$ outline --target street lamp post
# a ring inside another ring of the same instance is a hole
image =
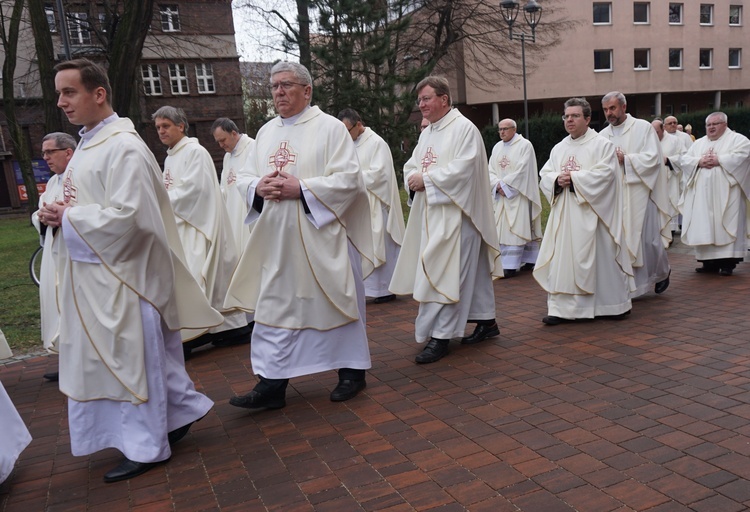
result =
[[[524,107],[525,133],[527,140],[529,139],[529,122],[526,78],[525,45],[527,39],[533,43],[536,39],[535,32],[540,20],[542,12],[542,7],[534,0],[528,0],[525,7],[523,8],[525,21],[531,30],[531,34],[527,34],[523,31],[519,33],[514,33],[513,26],[517,18],[520,6],[518,1],[511,0],[505,0],[500,2],[503,18],[509,27],[509,40],[520,40],[522,49],[522,69],[523,85]]]

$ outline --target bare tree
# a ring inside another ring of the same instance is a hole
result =
[[[40,84],[42,92],[42,106],[44,110],[45,131],[50,132],[62,131],[62,123],[60,110],[57,106],[57,98],[55,92],[53,67],[55,62],[55,58],[49,24],[47,19],[43,0],[28,0],[28,7],[29,19],[34,36],[39,73]]]
[[[16,114],[15,82],[14,80],[16,68],[20,27],[25,3],[24,0],[18,0],[11,2],[4,0],[0,0],[0,42],[2,43],[5,59],[2,66],[4,79],[2,83],[3,99],[3,107],[10,134],[21,170],[28,197],[28,209],[30,214],[37,210],[38,200],[38,193],[32,167],[30,154],[23,131]],[[9,17],[9,4],[13,4]]]

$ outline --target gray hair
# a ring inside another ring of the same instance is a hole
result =
[[[498,122],[498,125],[504,121],[509,121],[511,125],[511,127],[515,130],[517,130],[517,124],[515,120],[508,118],[506,119],[504,119]]]
[[[230,133],[235,132],[240,133],[238,128],[235,122],[230,119],[225,117],[222,117],[215,120],[211,127],[211,133],[215,133],[216,129],[220,128],[227,133],[232,134]]]
[[[189,125],[187,117],[184,111],[180,108],[169,106],[161,107],[151,115],[152,120],[156,120],[156,118],[168,119],[176,125],[183,124],[184,128],[183,132],[186,136],[188,133]]]
[[[621,105],[626,105],[627,103],[626,98],[624,94],[618,91],[613,91],[606,94],[602,99],[602,104],[609,101],[613,99],[617,99],[618,103]]]
[[[709,119],[713,117],[717,117],[718,118],[718,122],[722,122],[724,123],[728,122],[728,118],[726,114],[725,113],[720,111],[717,111],[712,113],[707,116],[705,122],[708,123]]]
[[[570,107],[581,106],[583,115],[587,119],[591,117],[592,110],[590,105],[588,101],[582,97],[577,98],[571,98],[567,100],[564,104],[564,110]]]
[[[288,72],[292,73],[296,81],[304,85],[308,85],[312,87],[312,79],[310,73],[306,67],[299,63],[280,61],[275,64],[271,69],[270,74],[271,79],[276,74],[284,72]]]
[[[61,132],[53,132],[48,134],[43,137],[42,142],[50,140],[54,141],[57,149],[69,149],[76,150],[77,144],[73,136],[67,133]]]
[[[351,108],[345,108],[339,112],[337,116],[340,121],[344,121],[345,120],[349,121],[352,125],[356,125],[358,122],[362,122],[361,116],[359,115],[357,111]]]
[[[452,106],[452,100],[449,83],[446,78],[441,76],[432,75],[425,78],[418,83],[416,87],[416,92],[419,93],[424,87],[428,86],[432,87],[438,96],[442,96],[444,95],[448,97],[448,102],[449,106]]]

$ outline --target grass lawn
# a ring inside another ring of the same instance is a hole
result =
[[[27,352],[42,350],[40,331],[39,304],[39,292],[29,275],[28,265],[30,257],[39,244],[39,236],[27,216],[17,218],[0,218],[0,326],[10,345],[16,355]]]

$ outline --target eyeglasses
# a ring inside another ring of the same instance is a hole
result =
[[[293,82],[279,82],[275,83],[272,83],[270,87],[272,91],[276,91],[280,88],[285,91],[290,90],[294,85],[303,86],[307,86],[308,84],[297,83]]]
[[[421,103],[425,103],[430,101],[437,96],[442,96],[444,95],[436,94],[438,95],[429,96],[425,96],[417,98],[416,103],[418,107]]]
[[[53,153],[60,151],[66,151],[66,148],[57,148],[59,149],[44,150],[42,151],[42,155],[43,157],[51,155]]]
[[[715,122],[711,123],[706,123],[706,125],[705,125],[707,128],[717,126],[719,126],[723,124],[726,124],[726,122]]]
[[[509,130],[513,130],[515,128],[511,127],[500,127],[499,126],[498,131],[501,132]]]
[[[563,115],[562,118],[563,121],[570,119],[578,119],[584,116],[581,114],[576,113],[574,114]]]
[[[352,130],[354,130],[355,129],[357,125],[356,124],[352,126],[353,127],[348,128],[349,133],[351,134]],[[345,125],[346,127],[346,124]]]

